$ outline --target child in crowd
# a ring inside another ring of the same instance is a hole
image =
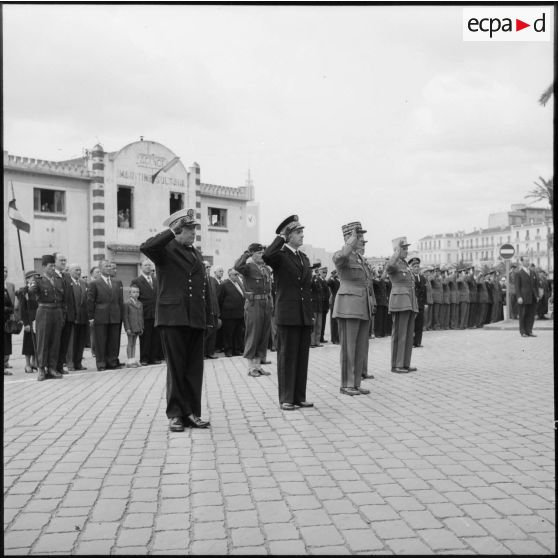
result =
[[[127,357],[127,366],[133,368],[139,367],[139,363],[135,357],[136,341],[139,335],[143,333],[144,326],[143,315],[143,304],[138,300],[139,294],[139,288],[136,286],[130,286],[130,297],[124,306],[124,314],[123,319],[125,330],[128,336]]]

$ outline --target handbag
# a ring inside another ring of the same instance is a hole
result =
[[[4,331],[9,334],[19,334],[21,331],[23,327],[23,322],[18,320],[12,319],[11,318],[6,321],[5,322],[4,327]]]

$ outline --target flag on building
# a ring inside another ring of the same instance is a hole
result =
[[[27,233],[31,232],[30,231],[30,225],[22,216],[18,210],[16,206],[16,202],[15,198],[9,202],[8,207],[8,215],[11,220],[18,230],[22,230]]]
[[[171,168],[178,162],[180,158],[179,157],[175,157],[172,159],[165,165],[154,174],[153,174],[151,178],[153,184],[158,175],[162,172],[167,172]]]

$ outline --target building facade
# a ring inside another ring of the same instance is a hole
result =
[[[511,244],[515,249],[513,261],[518,261],[520,257],[526,256],[537,266],[553,273],[553,228],[552,213],[550,209],[528,207],[520,204],[512,205],[511,211],[505,214],[492,214],[489,219],[489,225],[500,224],[484,229],[475,229],[470,233],[460,232],[425,236],[417,242],[423,265],[464,263],[481,269],[485,265],[491,267],[502,261],[499,254],[500,247],[504,244]]]
[[[200,166],[195,162],[186,167],[175,153],[160,143],[140,140],[129,144],[116,152],[105,152],[99,144],[81,158],[59,162],[47,161],[14,156],[4,152],[4,207],[15,196],[18,210],[31,226],[31,233],[20,232],[25,269],[41,269],[41,255],[58,251],[63,252],[70,262],[80,263],[84,273],[102,259],[112,259],[118,266],[118,275],[125,285],[138,274],[141,257],[139,246],[144,240],[163,229],[161,224],[168,215],[182,208],[194,208],[201,227],[196,239],[196,246],[212,264],[230,267],[239,254],[252,242],[259,241],[259,206],[254,200],[254,187],[251,179],[242,187],[221,186],[202,183]],[[23,281],[16,229],[8,218],[4,218],[4,262],[8,267],[11,280],[21,285]]]

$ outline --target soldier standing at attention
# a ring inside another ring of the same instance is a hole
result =
[[[422,339],[424,320],[424,313],[427,306],[427,280],[420,272],[420,258],[414,257],[408,261],[411,271],[413,272],[415,284],[415,292],[417,300],[418,310],[415,320],[413,347],[418,348],[423,348]]]
[[[48,378],[54,378],[58,379],[63,377],[56,369],[59,355],[60,339],[64,319],[63,310],[65,299],[65,288],[61,278],[55,274],[55,256],[49,254],[42,257],[43,274],[35,281],[31,282],[29,289],[36,297],[38,305],[36,316],[36,337],[37,341],[38,381],[42,381]]]
[[[365,243],[363,230],[360,222],[352,222],[342,226],[342,230],[345,243],[342,249],[334,253],[333,260],[339,275],[340,285],[333,310],[333,315],[338,321],[338,325],[341,349],[340,353],[341,381],[340,393],[352,396],[363,394],[369,394],[370,390],[360,387],[363,375],[369,377],[367,373],[370,321],[375,310],[376,302],[373,292],[373,280],[371,271],[366,264],[362,255]]]
[[[416,371],[416,367],[410,366],[414,335],[414,324],[416,315],[418,311],[413,275],[405,259],[408,253],[408,244],[405,236],[393,240],[394,252],[386,266],[392,285],[389,302],[389,311],[393,317],[393,322],[391,352],[391,371],[397,373],[405,373]]]
[[[312,272],[308,257],[298,250],[303,243],[304,236],[303,227],[295,214],[283,221],[276,230],[277,238],[264,250],[263,259],[273,269],[276,285],[275,316],[278,334],[278,382],[280,406],[282,410],[294,410],[296,405],[300,407],[312,407],[313,403],[306,401],[306,390],[309,352],[312,324],[311,288]]]
[[[244,313],[245,327],[244,356],[248,361],[248,374],[254,377],[271,374],[262,368],[262,364],[266,361],[267,349],[271,328],[272,301],[271,296],[271,278],[270,273],[263,260],[264,247],[258,243],[251,243],[248,248],[235,262],[234,269],[243,275],[245,290],[245,300]],[[252,261],[248,262],[249,257]]]

